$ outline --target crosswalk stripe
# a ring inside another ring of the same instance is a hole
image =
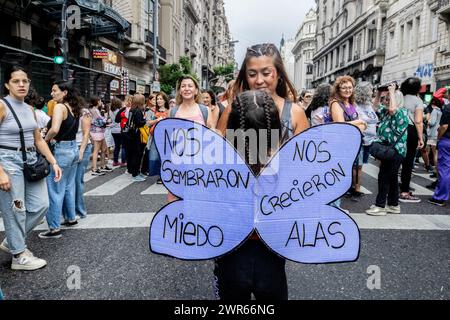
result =
[[[86,196],[111,196],[116,194],[130,185],[134,182],[132,179],[131,175],[123,174],[111,180],[110,180],[96,188],[84,194]]]
[[[363,172],[376,179],[378,179],[379,168],[377,166],[370,164],[365,164],[363,167]],[[415,189],[414,194],[417,195],[428,196],[432,196],[433,192],[419,185],[412,182],[409,185]]]
[[[425,173],[419,174],[421,173],[414,173],[413,171],[413,175],[426,179],[433,182],[435,180],[432,178],[430,178],[430,173]]]
[[[166,195],[168,192],[168,190],[161,184],[154,184],[140,194],[142,195]]]
[[[371,191],[362,186],[361,185],[360,190],[363,194],[369,195],[373,194]]]
[[[365,230],[413,230],[436,231],[446,231],[450,230],[450,215],[424,215],[402,214],[389,214],[385,216],[381,216],[375,217],[360,213],[349,214],[355,221],[360,229]],[[78,225],[67,229],[79,230],[100,229],[114,229],[137,228],[149,228],[151,221],[156,213],[144,213],[139,213],[96,214],[90,214],[84,219],[80,220]],[[48,230],[46,222],[35,229],[37,231]],[[4,232],[3,220],[0,218],[0,232]]]

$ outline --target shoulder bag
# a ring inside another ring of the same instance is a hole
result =
[[[50,165],[47,160],[40,152],[36,151],[37,161],[33,164],[27,164],[27,157],[25,145],[25,141],[23,132],[23,128],[15,112],[12,107],[6,99],[2,101],[4,101],[10,110],[16,121],[19,127],[19,131],[21,143],[21,147],[23,163],[23,173],[26,180],[30,182],[36,182],[42,180],[50,174]]]
[[[375,142],[372,144],[369,153],[375,158],[379,160],[392,160],[397,152],[395,148],[395,147],[399,141],[404,135],[407,131],[409,127],[406,127],[402,134],[391,144],[389,144],[381,142]]]

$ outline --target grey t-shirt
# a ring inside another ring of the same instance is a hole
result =
[[[404,106],[408,111],[409,125],[414,125],[415,114],[416,110],[420,109],[423,111],[424,108],[423,103],[417,96],[409,95],[405,95],[404,98]]]

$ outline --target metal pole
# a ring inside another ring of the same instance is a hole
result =
[[[153,57],[153,81],[157,81],[156,76],[157,71],[158,67],[158,62],[159,58],[158,53],[158,33],[159,35],[158,26],[158,0],[153,0],[153,32],[154,36],[153,41],[154,52]]]
[[[206,60],[207,64],[206,77],[206,90],[209,90],[209,49],[210,49],[208,46],[207,51],[207,55]]]
[[[62,67],[62,75],[63,81],[67,81],[68,79],[67,52],[68,48],[67,33],[67,0],[64,0],[62,5],[61,22],[61,38],[63,54],[64,60],[61,67]]]

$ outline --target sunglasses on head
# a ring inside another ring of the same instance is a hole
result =
[[[275,54],[278,50],[274,44],[268,43],[263,43],[265,44],[260,44],[254,45],[248,48],[247,49],[247,53],[251,53],[255,55],[256,56],[263,56],[263,55],[267,56],[271,56]]]

